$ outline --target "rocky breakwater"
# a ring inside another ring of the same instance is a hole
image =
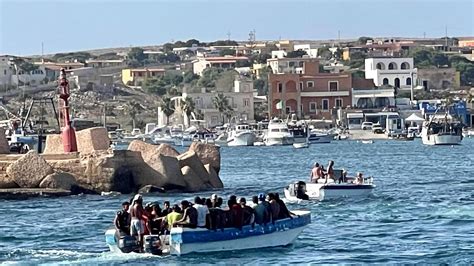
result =
[[[165,144],[153,145],[137,140],[130,143],[128,150],[113,150],[108,148],[109,142],[105,128],[92,128],[78,132],[78,142],[79,152],[73,153],[61,153],[62,146],[58,135],[48,135],[45,153],[41,154],[31,151],[24,155],[0,155],[0,197],[15,198],[38,195],[64,195],[82,193],[97,193],[115,191],[123,193],[164,191],[191,192],[222,188],[223,184],[218,175],[220,168],[220,155],[219,148],[213,145],[200,143],[193,144],[186,152],[179,154],[172,146]]]

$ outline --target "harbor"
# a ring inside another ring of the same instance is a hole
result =
[[[76,263],[80,264],[99,263],[163,263],[236,263],[330,263],[336,261],[343,263],[385,263],[389,261],[403,263],[468,263],[473,259],[468,255],[470,246],[474,244],[471,235],[473,213],[472,150],[474,139],[465,138],[463,145],[434,147],[423,145],[419,138],[411,142],[390,141],[375,141],[371,146],[353,141],[340,141],[319,145],[295,151],[292,146],[269,147],[221,147],[222,157],[221,179],[226,186],[223,190],[208,192],[150,195],[145,196],[146,201],[168,201],[175,203],[183,199],[192,200],[195,195],[209,197],[213,192],[224,198],[234,195],[248,198],[266,191],[275,191],[283,195],[283,188],[293,181],[302,180],[309,181],[310,169],[315,161],[327,164],[327,159],[334,159],[336,168],[346,168],[352,176],[357,170],[373,177],[377,186],[371,197],[361,199],[344,199],[296,204],[288,203],[288,208],[295,209],[302,208],[310,210],[312,222],[291,246],[287,247],[242,251],[157,258],[152,255],[111,253],[104,243],[104,230],[109,226],[121,202],[129,199],[130,195],[107,196],[87,195],[58,198],[40,198],[21,201],[2,201],[0,218],[9,224],[8,229],[2,236],[0,257],[12,262],[28,260],[32,263]],[[24,222],[38,226],[24,226]],[[36,230],[39,225],[43,230]]]

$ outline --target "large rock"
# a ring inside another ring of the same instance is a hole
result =
[[[108,136],[107,129],[103,127],[95,127],[86,129],[76,132],[76,136],[78,151],[82,153],[88,153],[103,150],[107,150],[110,146],[110,140]]]
[[[1,174],[0,177],[0,189],[9,188],[17,188],[19,187],[14,181],[12,178],[5,174]]]
[[[220,169],[221,158],[220,153],[220,149],[217,145],[207,144],[199,142],[193,142],[189,148],[188,151],[194,151],[197,155],[203,164],[209,164],[215,169],[216,173],[219,173]]]
[[[46,136],[46,140],[45,147],[43,153],[44,154],[57,154],[64,153],[64,148],[62,144],[62,140],[60,135],[58,134],[49,134]]]
[[[59,189],[70,190],[75,186],[77,186],[76,178],[72,175],[70,173],[62,172],[55,172],[55,173],[48,175],[43,179],[39,185],[40,188],[46,188]]]
[[[11,177],[14,182],[23,188],[36,188],[40,183],[44,177],[52,173],[53,173],[53,169],[36,151],[32,150],[8,166],[6,171],[7,175]]]
[[[184,166],[181,170],[182,174],[183,174],[184,180],[186,183],[186,190],[190,192],[196,192],[201,190],[205,187],[202,181],[198,175],[194,172],[192,168],[188,166]]]
[[[157,187],[152,185],[146,185],[138,190],[138,193],[141,194],[158,193],[163,193],[167,191],[165,189],[161,187]]]
[[[210,185],[214,188],[224,188],[223,183],[219,177],[217,173],[214,169],[210,164],[203,165],[207,171],[209,175],[209,181]]]
[[[192,168],[193,172],[199,177],[202,183],[203,184],[207,183],[210,181],[209,176],[209,174],[195,152],[191,151],[188,151],[178,156],[177,158],[179,162],[179,166],[182,168],[185,166]]]
[[[159,145],[157,153],[167,156],[173,157],[177,157],[179,154],[179,152],[174,149],[175,148],[170,145],[164,143]]]
[[[10,152],[10,150],[8,142],[6,138],[5,131],[3,128],[0,128],[0,154],[9,154]]]

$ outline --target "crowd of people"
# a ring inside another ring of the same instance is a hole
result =
[[[319,180],[324,180],[324,183],[328,183],[328,180],[331,179],[335,182],[342,183],[350,182],[356,184],[363,184],[364,182],[363,174],[360,172],[357,173],[355,177],[347,177],[347,171],[345,170],[342,171],[342,175],[340,177],[336,177],[334,173],[334,161],[330,160],[326,170],[323,165],[315,162],[311,171],[310,178],[310,182],[318,184]]]
[[[150,234],[157,235],[164,234],[168,234],[172,227],[205,228],[212,230],[223,229],[227,227],[233,227],[241,229],[245,225],[263,224],[272,223],[279,219],[292,218],[292,214],[287,208],[285,204],[280,198],[278,193],[272,193],[264,194],[262,193],[257,196],[253,196],[250,203],[244,198],[237,199],[235,195],[230,196],[225,206],[223,199],[214,193],[210,198],[194,197],[194,204],[186,200],[181,201],[179,206],[177,203],[171,206],[169,201],[163,202],[162,209],[157,201],[143,205],[143,197],[139,194],[135,195],[133,199],[128,202],[122,202],[122,210],[118,211],[114,220],[115,226],[120,235],[129,235],[137,237],[140,244],[143,244],[143,237]]]

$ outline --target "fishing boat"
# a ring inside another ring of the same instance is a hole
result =
[[[361,143],[366,144],[373,144],[374,143],[373,140],[361,140]]]
[[[311,221],[311,216],[310,211],[298,210],[294,210],[292,219],[288,218],[277,220],[273,223],[264,224],[246,225],[240,229],[236,228],[229,228],[214,230],[210,230],[203,228],[194,229],[186,228],[172,228],[169,235],[163,236],[145,236],[144,246],[146,252],[157,254],[183,255],[191,253],[199,253],[223,251],[229,251],[272,247],[285,246],[292,243]],[[133,237],[119,237],[114,227],[106,231],[105,236],[106,242],[112,252],[118,252],[127,253],[138,247]],[[160,252],[154,252],[153,246],[160,246]]]
[[[264,141],[266,146],[288,145],[292,145],[294,142],[294,138],[289,131],[287,124],[285,123],[281,120],[277,119],[273,119],[273,120],[269,122],[267,131],[264,137]]]
[[[349,198],[358,198],[370,196],[375,187],[372,177],[363,178],[363,182],[357,184],[354,177],[347,177],[339,183],[339,178],[336,178],[336,182],[330,178],[326,184],[324,179],[320,179],[318,183],[307,183],[303,181],[298,181],[288,185],[288,187],[284,189],[285,198],[290,201],[297,202],[303,200],[319,200],[319,201],[332,199]],[[342,176],[342,170],[334,170],[336,176]]]
[[[457,145],[461,143],[463,137],[462,132],[463,125],[458,121],[451,115],[446,111],[445,115],[440,115],[436,113],[430,117],[429,121],[425,121],[423,124],[421,134],[423,144],[428,145]]]
[[[308,140],[310,144],[327,143],[329,143],[334,139],[335,135],[335,134],[330,133],[318,130],[312,129],[314,130],[311,130],[309,135]]]
[[[227,141],[227,145],[230,146],[253,146],[256,139],[256,136],[254,132],[250,130],[249,125],[241,122],[229,128]]]
[[[309,148],[309,144],[308,142],[304,142],[302,143],[293,143],[293,147],[296,149]]]

